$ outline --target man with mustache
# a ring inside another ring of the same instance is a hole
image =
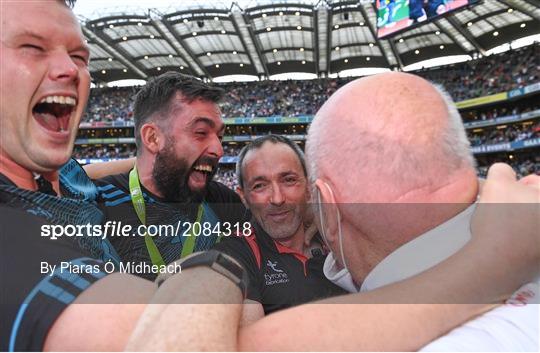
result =
[[[224,94],[222,89],[209,86],[196,78],[173,72],[168,72],[150,80],[137,94],[134,105],[135,133],[137,148],[136,166],[128,172],[102,178],[96,182],[100,190],[108,220],[130,224],[138,233],[131,236],[111,236],[110,240],[123,262],[129,262],[134,264],[161,265],[168,264],[195,251],[209,250],[219,239],[221,235],[230,235],[243,228],[244,210],[237,195],[225,186],[212,180],[224,151],[220,142],[225,131],[218,103]],[[161,233],[154,236],[140,233],[145,229],[139,226],[173,226],[168,228],[162,227]],[[157,274],[139,271],[133,274],[153,280]]]
[[[267,314],[292,306],[323,298],[346,293],[341,288],[333,284],[324,277],[323,270],[325,252],[318,237],[306,246],[305,220],[309,196],[305,161],[303,153],[294,142],[285,137],[277,135],[267,135],[253,141],[240,152],[237,164],[238,192],[244,204],[252,213],[252,228],[248,236],[233,237],[217,245],[216,249],[230,255],[239,261],[247,271],[249,282],[247,297],[249,301],[243,311],[244,324],[254,321]]]

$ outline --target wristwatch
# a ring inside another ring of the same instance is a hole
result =
[[[200,266],[205,266],[226,277],[239,287],[245,300],[246,295],[248,280],[247,273],[243,267],[231,258],[231,257],[216,250],[210,250],[193,256],[181,262],[180,266],[182,270]],[[158,287],[169,278],[172,274],[166,275],[162,274],[155,280]]]

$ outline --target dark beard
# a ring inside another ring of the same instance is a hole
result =
[[[174,142],[168,139],[166,145],[162,150],[157,153],[152,173],[152,177],[157,189],[165,200],[169,202],[175,202],[185,204],[200,203],[206,194],[207,188],[199,191],[193,191],[189,188],[188,181],[192,166],[183,158],[179,158],[174,152]],[[212,175],[207,180],[211,180]]]

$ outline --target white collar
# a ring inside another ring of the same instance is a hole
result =
[[[470,223],[476,204],[472,204],[471,206],[447,221],[417,237],[397,249],[379,263],[368,275],[363,282],[360,291],[369,291],[408,278],[424,271],[436,265],[460,250],[471,238]]]

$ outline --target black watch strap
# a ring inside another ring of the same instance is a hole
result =
[[[206,266],[226,277],[239,287],[242,293],[244,298],[246,298],[247,285],[248,281],[247,273],[244,268],[231,258],[231,257],[216,250],[210,250],[193,256],[183,261],[180,266],[182,270],[187,270],[185,269],[201,266]],[[167,278],[163,278],[161,281],[157,281],[158,286],[162,284]]]

